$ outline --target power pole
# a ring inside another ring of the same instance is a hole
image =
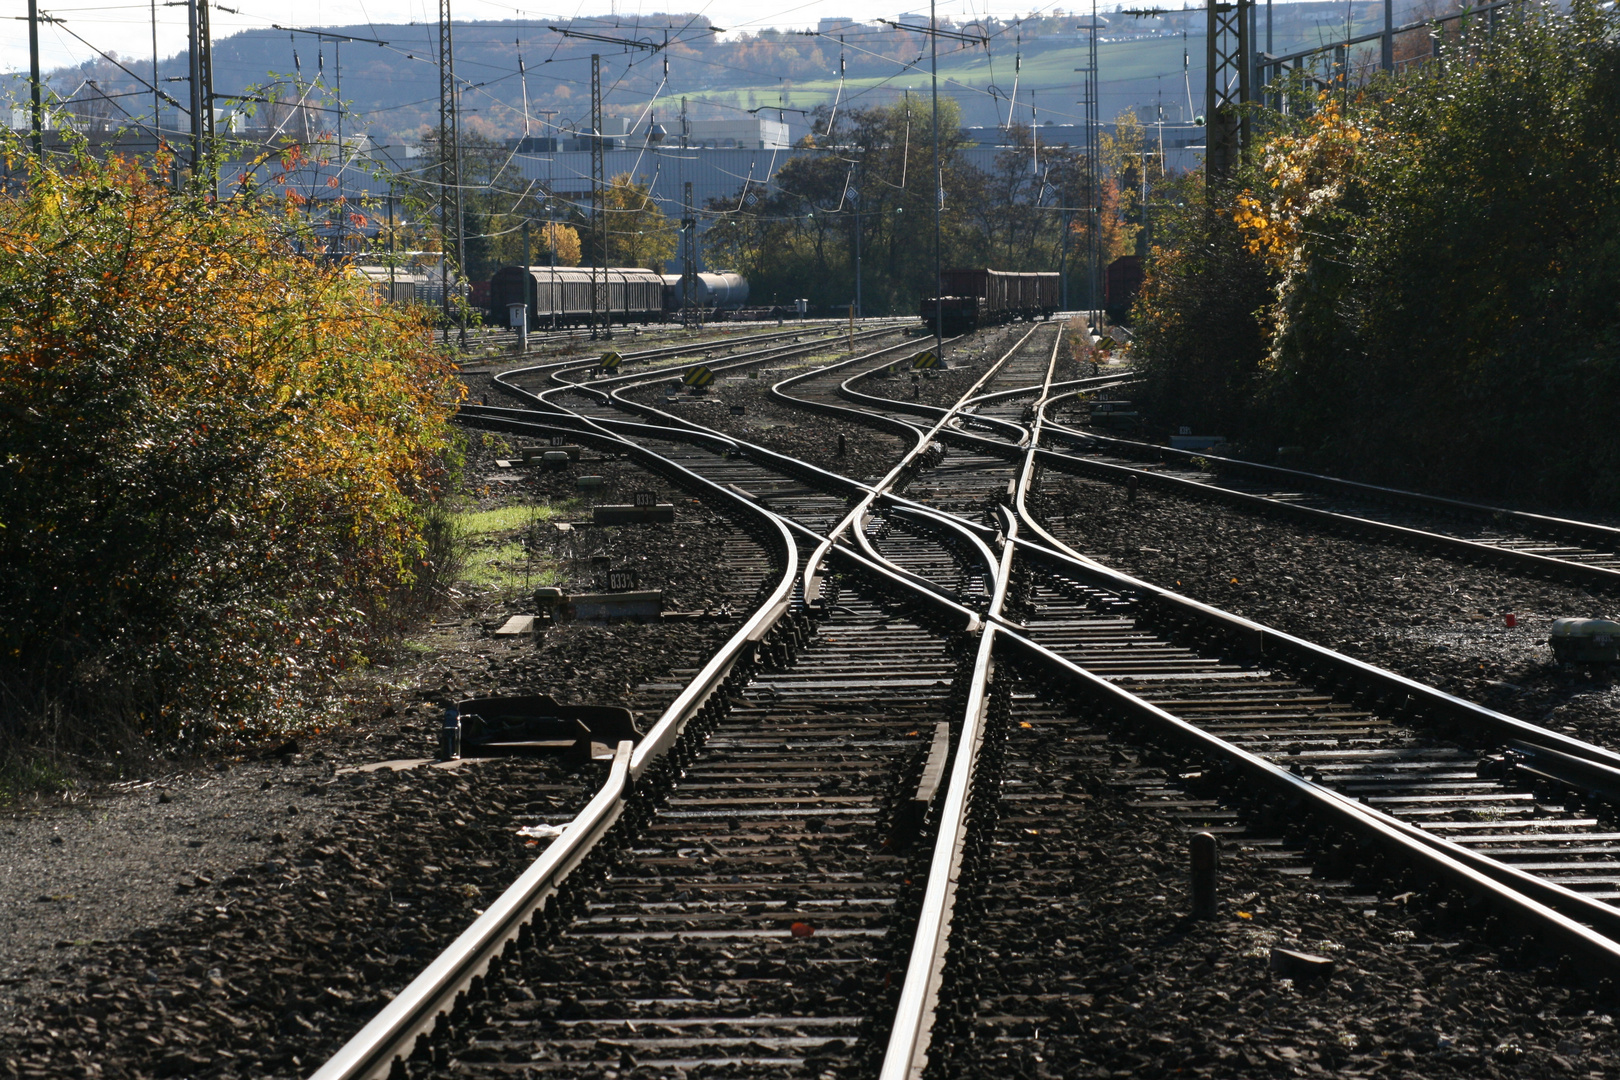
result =
[[[440,210],[443,290],[442,307],[445,323],[445,341],[448,342],[451,313],[451,264],[454,257],[456,271],[460,272],[461,232],[459,141],[450,0],[439,0],[439,65],[440,69],[439,124],[440,159],[439,176],[441,192]]]
[[[861,197],[860,186],[865,179],[858,160],[856,168],[857,182],[855,187],[851,188],[848,196],[854,208],[855,235],[854,240],[855,268],[855,317],[864,318],[862,287],[862,216],[860,206]]]
[[[1088,66],[1074,70],[1084,73],[1082,105],[1085,129],[1084,137],[1085,157],[1085,217],[1087,233],[1087,283],[1086,287],[1088,310],[1099,308],[1102,252],[1100,233],[1100,164],[1097,159],[1099,150],[1099,96],[1097,35],[1099,27],[1095,0],[1093,0],[1091,17],[1088,28]],[[1066,241],[1060,257],[1066,261]]]
[[[1393,43],[1393,0],[1384,0],[1384,28],[1381,38],[1381,71],[1390,72],[1394,71]],[[1268,13],[1270,1],[1268,0]]]
[[[697,254],[696,243],[697,221],[693,205],[693,183],[687,180],[683,185],[683,199],[684,215],[682,219],[683,237],[683,255],[684,269],[682,287],[682,325],[691,325],[695,304],[697,277]]]
[[[936,295],[935,344],[935,355],[942,358],[943,312],[941,261],[941,212],[944,195],[939,140],[937,57],[938,30],[936,8],[936,0],[930,0],[930,40],[933,150],[935,184],[934,197],[934,290]]]
[[[191,150],[190,165],[195,178],[204,159],[212,150],[214,132],[211,45],[207,0],[188,0],[188,9],[190,109],[191,113]]]
[[[913,32],[925,32],[930,38],[934,180],[934,263],[936,310],[935,326],[936,352],[938,356],[942,340],[943,300],[941,282],[941,217],[944,195],[939,136],[937,53],[937,40],[942,36],[974,45],[988,45],[988,38],[982,34],[974,34],[939,29],[937,21],[937,1],[930,0],[930,23],[926,32],[916,25],[896,23],[881,18],[875,21]]]
[[[593,231],[597,238],[602,273],[593,265],[592,314],[592,336],[612,339],[608,301],[608,285],[606,271],[607,239],[600,54],[591,54],[592,192]],[[669,42],[667,35],[662,43],[644,42],[585,32],[557,26],[548,26],[551,30],[567,37],[647,50],[652,53],[668,48]],[[598,313],[603,317],[600,336],[595,326]]]
[[[599,313],[603,324],[599,335],[611,340],[611,324],[608,300],[605,168],[600,54],[591,54],[591,150],[593,231],[596,235],[598,257],[592,268],[592,338],[598,337],[597,320]]]
[[[1253,47],[1250,37],[1250,14],[1254,0],[1209,0],[1207,31],[1206,112],[1206,177],[1211,182],[1224,180],[1247,149],[1250,139],[1250,121],[1240,106],[1252,99],[1250,76]]]
[[[32,144],[36,158],[43,158],[43,112],[41,82],[41,66],[38,28],[39,17],[37,0],[29,0],[28,5],[30,64],[31,112]]]

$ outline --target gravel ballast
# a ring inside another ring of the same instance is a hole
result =
[[[434,757],[444,702],[473,695],[544,692],[566,701],[627,705],[645,728],[757,600],[728,562],[755,542],[680,491],[622,461],[582,462],[557,473],[497,468],[512,443],[474,433],[467,472],[473,509],[567,503],[588,517],[572,478],[587,469],[611,480],[603,495],[648,489],[679,505],[677,524],[601,529],[585,547],[542,543],[543,555],[570,589],[592,586],[608,565],[634,565],[643,586],[666,590],[666,607],[694,616],[676,623],[559,623],[536,640],[492,636],[509,615],[535,611],[515,575],[503,587],[460,581],[434,625],[348,690],[357,704],[336,725],[253,755],[193,764],[122,787],[79,790],[67,799],[14,808],[0,824],[0,1076],[254,1076],[307,1074],[440,951],[545,848],[516,834],[520,826],[567,822],[599,786],[606,766],[540,758],[356,772],[357,767]]]
[[[1307,863],[1286,856],[1263,831],[1224,835],[1215,918],[1191,919],[1188,831],[1202,825],[1198,811],[1152,790],[1175,786],[1175,773],[1196,763],[1147,765],[1125,739],[1048,709],[1014,707],[989,873],[959,922],[964,949],[956,962],[974,973],[976,1006],[951,1039],[944,1076],[955,1078],[1366,1076],[1410,1078],[1613,1077],[1620,1044],[1612,1013],[1614,1002],[1576,984],[1547,956],[1498,943],[1480,923],[1436,913],[1424,897],[1373,879],[1360,885],[1306,876]],[[1274,947],[1332,960],[1327,976],[1291,978],[1270,968]]]
[[[1402,546],[1322,533],[1204,501],[1142,490],[1132,502],[1123,486],[1046,472],[1041,503],[1046,524],[1071,547],[1121,571],[1502,711],[1606,746],[1620,747],[1620,697],[1610,670],[1556,664],[1545,641],[1553,619],[1564,617],[1614,617],[1620,600],[1580,588],[1421,553]],[[1519,625],[1504,625],[1511,612]]]

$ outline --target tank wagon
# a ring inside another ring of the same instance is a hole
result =
[[[509,305],[527,303],[530,329],[583,324],[592,321],[595,284],[592,267],[513,266],[504,267],[491,277],[488,308],[492,321],[501,327],[509,324]],[[653,271],[630,267],[595,268],[596,280],[605,277],[607,320],[618,323],[648,323],[666,320],[664,277]]]
[[[932,330],[938,313],[942,317],[942,333],[955,334],[990,325],[1021,319],[1050,318],[1060,305],[1059,275],[1054,272],[1011,272],[976,268],[943,271],[940,276],[940,296],[922,298],[918,313]]]
[[[732,272],[697,273],[692,307],[709,311],[739,309],[746,306],[749,294],[748,282],[742,275]],[[673,315],[685,308],[685,276],[680,274],[663,274],[666,311]]]

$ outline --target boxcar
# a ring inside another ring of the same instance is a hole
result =
[[[1059,308],[1060,296],[1059,274],[1052,272],[1010,272],[976,268],[948,270],[940,274],[940,297],[924,297],[919,306],[920,316],[932,329],[938,307],[945,307],[943,332],[960,333],[984,325],[1004,323],[1016,319],[1049,318]]]
[[[591,322],[596,281],[606,278],[606,312],[609,322],[638,324],[665,320],[664,277],[650,270],[623,267],[595,268],[587,267],[509,266],[497,271],[490,281],[489,308],[492,321],[501,326],[509,325],[509,305],[517,303],[528,304],[530,328],[583,324]]]

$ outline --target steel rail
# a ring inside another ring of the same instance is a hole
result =
[[[351,1039],[311,1075],[311,1080],[359,1080],[390,1075],[395,1060],[411,1054],[418,1036],[427,1035],[440,1016],[449,1012],[473,979],[482,977],[497,954],[512,940],[569,873],[575,870],[622,813],[633,744],[623,740],[617,746],[607,782],[554,842],[467,929]]]
[[[658,373],[649,373],[639,380],[618,386],[606,392],[607,400],[629,411],[666,417],[671,421],[695,427],[702,427],[694,422],[659,409],[655,406],[634,401],[621,395],[628,391],[671,381],[675,376]],[[893,352],[916,349],[915,342],[903,341],[896,344],[840,362],[830,366],[867,360]],[[766,363],[788,354],[728,365],[721,370],[736,370],[758,363]],[[589,388],[600,391],[601,385],[597,384]],[[874,332],[871,337],[886,336]]]
[[[797,544],[779,517],[701,476],[630,441],[616,436],[574,433],[649,462],[655,458],[662,473],[683,475],[688,485],[758,517],[780,542],[784,566],[780,580],[763,602],[664,711],[638,745],[619,743],[608,782],[556,840],[464,933],[314,1074],[310,1080],[368,1080],[388,1076],[395,1061],[413,1053],[418,1036],[425,1034],[488,969],[491,962],[517,936],[539,908],[588,857],[623,814],[635,782],[668,755],[685,729],[743,662],[753,660],[758,644],[787,612],[799,574]],[[481,418],[481,423],[501,427],[499,418]],[[530,422],[527,428],[553,431],[548,425]]]
[[[1369,837],[1419,863],[1460,888],[1488,897],[1495,907],[1533,925],[1562,944],[1593,969],[1611,974],[1620,969],[1620,945],[1578,922],[1582,916],[1608,928],[1620,914],[1610,907],[1491,860],[1355,803],[1337,793],[1297,777],[1175,717],[1076,666],[1023,635],[989,623],[980,640],[1004,636],[1021,655],[1109,697],[1127,713],[1154,720],[1224,760],[1302,800],[1355,834]],[[1228,620],[1244,634],[1244,642],[1260,651],[1290,642],[1376,674],[1389,674],[1247,622],[1095,565],[1118,584],[1136,585],[1182,602],[1186,610],[1207,621],[1212,617]],[[1016,533],[1016,522],[1009,522],[1009,541],[1003,548],[1004,560],[1019,549],[1074,565],[1091,563],[1039,530],[1054,547],[1030,543]],[[915,985],[908,970],[907,987],[921,987],[902,999],[908,1011],[903,1023],[899,1016],[890,1040],[903,1039],[912,1015],[921,1015],[939,989],[937,975]],[[924,588],[916,581],[858,559],[868,573],[883,573],[892,584],[916,594],[923,604],[936,607],[950,603],[936,591]],[[1029,517],[1024,498],[1038,454],[1033,444],[1028,448],[1015,493],[1021,517],[1036,530],[1040,527]],[[954,890],[956,864],[938,881],[945,896],[928,913],[942,912]],[[1412,682],[1410,688],[1475,711],[1474,706]],[[926,1061],[926,1026],[918,1026],[919,1035],[906,1043],[910,1053],[923,1041],[921,1061]],[[894,1075],[911,1077],[920,1066],[918,1053],[911,1053],[911,1067]],[[945,516],[929,508],[918,508],[922,516],[940,522]],[[1504,873],[1521,878],[1505,886],[1494,874]],[[839,558],[857,558],[846,548],[839,548]],[[1573,904],[1573,915],[1557,909]],[[984,684],[976,679],[981,704]],[[1510,717],[1500,717],[1512,725],[1523,725]]]
[[[1488,732],[1501,743],[1516,740],[1540,746],[1615,769],[1620,769],[1620,753],[1524,721],[1306,640],[1219,609],[1108,567],[1068,547],[1039,525],[1020,500],[1019,512],[1028,532],[1043,538],[1040,543],[1022,537],[1016,542],[1038,558],[1085,575],[1116,592],[1132,597],[1143,609],[1160,611],[1185,624],[1200,624],[1222,633],[1252,657],[1281,657],[1307,671],[1330,674],[1363,687],[1386,700],[1415,711],[1424,711],[1448,718],[1456,728]]]
[[[911,954],[881,1076],[885,1078],[919,1077],[925,1063],[946,953],[979,753],[983,743],[989,684],[998,627],[993,622],[982,626],[951,775],[942,803],[939,828]],[[886,562],[871,545],[863,527],[874,500],[891,487],[931,440],[925,435],[878,484],[867,490],[845,518],[824,537],[808,560],[804,593],[808,601],[814,595],[809,576],[827,560],[842,532],[852,529],[871,564],[884,564],[885,575],[915,590],[926,590],[935,604],[952,603],[942,588]],[[999,617],[1005,600],[1015,548],[1004,542],[988,613],[991,618]],[[1035,331],[1031,329],[967,391],[957,408],[999,372]],[[1018,523],[1010,511],[1004,511],[1005,528],[1010,537]],[[961,605],[951,605],[968,616],[970,633],[979,619]],[[950,420],[955,408],[939,419],[931,435]],[[986,556],[991,554],[978,538],[968,533]],[[619,404],[627,404],[616,390],[609,395]],[[927,514],[929,519],[942,524],[939,516]],[[1054,362],[1061,329],[1053,347]]]
[[[1620,570],[1586,564],[1345,513],[1330,511],[1154,471],[1083,458],[1057,451],[1042,449],[1046,464],[1059,471],[1111,478],[1133,477],[1143,484],[1197,498],[1218,500],[1243,509],[1298,519],[1310,525],[1404,541],[1407,545],[1427,549],[1436,549],[1491,565],[1512,565],[1567,580],[1610,588],[1620,586]]]
[[[665,380],[670,377],[644,373],[614,380],[628,385],[605,391],[602,384],[569,384],[537,393],[513,386],[512,391],[555,408],[565,408],[549,399],[549,394],[569,389],[580,390],[632,412],[655,419],[675,429],[706,434],[755,460],[844,494],[859,497],[875,496],[931,518],[939,526],[955,529],[969,543],[979,546],[989,568],[997,561],[978,535],[961,527],[961,522],[883,490],[881,486],[866,485],[734,437],[645,403],[621,396],[623,391]],[[893,564],[874,549],[862,529],[855,529],[856,543],[871,561],[885,566],[893,573],[910,579],[915,583],[949,598],[949,590]],[[772,389],[899,351],[917,347],[915,342],[904,342],[783,379]],[[929,442],[923,430],[901,423],[902,430],[914,438],[914,451],[921,451]],[[596,424],[618,430],[623,421],[595,418]],[[806,603],[814,607],[819,596],[806,594]]]
[[[620,354],[625,361],[647,361],[669,357],[680,357],[697,349],[754,346],[776,342],[789,337],[802,336],[801,332],[781,331],[719,340],[696,341]],[[495,372],[479,372],[493,375],[496,382],[511,391],[524,392],[505,381],[510,378],[545,373],[549,376],[576,369],[587,370],[597,365],[593,362],[579,355],[553,361]],[[648,372],[637,372],[618,377],[644,377]]]
[[[987,429],[1004,431],[1010,438],[1001,440],[1014,448],[1025,446],[1029,439],[1028,429],[1022,425],[996,417],[983,416],[966,411],[965,406],[988,403],[1004,397],[1018,397],[1037,391],[1041,387],[1020,387],[977,396],[970,401],[963,403],[964,407],[958,418],[959,430],[961,424],[971,423]],[[936,417],[943,411],[942,407],[872,394],[855,389],[854,383],[872,376],[876,372],[863,372],[845,381],[839,388],[839,394],[847,399],[873,407],[904,412],[919,416]],[[1063,384],[1083,383],[1095,390],[1118,384],[1118,375],[1088,377]]]
[[[990,623],[981,638],[1007,637],[1011,645],[1054,669],[1089,686],[1095,692],[1107,694],[1126,703],[1127,711],[1150,715],[1250,772],[1256,772],[1285,791],[1305,792],[1307,800],[1354,833],[1372,838],[1431,868],[1443,878],[1474,893],[1488,896],[1497,908],[1533,924],[1600,971],[1614,973],[1620,949],[1610,938],[1593,932],[1570,916],[1527,895],[1522,890],[1540,890],[1556,901],[1558,892],[1586,909],[1578,913],[1589,918],[1617,915],[1612,908],[1517,871],[1513,871],[1527,880],[1515,882],[1519,889],[1502,886],[1489,872],[1511,869],[1467,850],[1364,808],[1336,793],[1303,780],[1195,728],[1074,665],[1018,633],[1004,630]],[[950,603],[936,592],[922,589],[916,582],[867,563],[862,569],[888,577],[891,584],[917,594],[928,605],[936,607]],[[1021,513],[1028,516],[1023,498],[1036,457],[1033,446],[1025,456],[1025,465],[1016,492]],[[917,1008],[919,993],[924,1003],[937,993],[938,978],[932,978],[906,1002],[909,1010]],[[1004,548],[1004,553],[1032,546],[1014,533]],[[1202,613],[1225,615],[1183,598],[1179,598]],[[1248,638],[1264,650],[1266,629],[1247,624],[1261,633],[1260,639]],[[855,558],[852,553],[842,547],[837,554],[844,559]],[[1090,561],[1071,553],[1064,562]],[[954,893],[954,876],[948,873],[944,879]],[[921,507],[935,521],[945,516]],[[1278,642],[1287,637],[1270,632]],[[896,1034],[905,1027],[897,1019]],[[966,612],[958,604],[955,611]],[[1431,689],[1411,684],[1419,690]],[[897,1075],[916,1075],[908,1071]]]
[[[1442,514],[1515,523],[1530,533],[1620,548],[1620,528],[1588,522],[1496,507],[1221,456],[1201,451],[1187,451],[1082,431],[1048,419],[1046,433],[1072,444],[1117,449],[1122,455],[1180,461],[1190,465],[1196,457],[1231,472],[1337,495]],[[1053,450],[1053,454],[1108,475],[1131,475],[1161,486],[1208,498],[1217,498],[1250,508],[1293,515],[1318,524],[1326,521],[1374,534],[1393,536],[1427,546],[1447,549],[1493,564],[1518,563],[1530,569],[1611,588],[1620,584],[1620,571],[1353,515],[1323,510],[1143,469],[1092,460]],[[1045,402],[1041,411],[1057,406],[1058,397]]]
[[[955,413],[954,408],[945,414],[925,435],[923,442],[906,453],[872,490],[862,497],[839,524],[832,529],[807,562],[804,590],[804,596],[808,602],[819,598],[823,577],[820,568],[827,552],[844,532],[861,520],[875,498],[893,485],[899,477],[914,465],[928,443],[932,441]],[[1025,341],[1036,332],[1033,326],[970,387],[963,397],[971,396],[996,375],[1012,358]]]
[[[671,381],[680,378],[679,364],[670,364],[640,372],[629,372],[585,381],[569,382],[558,377],[567,372],[575,370],[588,371],[594,366],[576,364],[570,367],[553,371],[549,378],[558,385],[541,392],[542,397],[549,401],[548,395],[586,388],[598,391],[608,388],[625,388]],[[806,342],[797,340],[723,358],[702,358],[693,362],[707,366],[717,373],[736,371],[824,348],[829,344],[842,345],[844,339],[835,334]],[[862,341],[889,336],[896,332],[896,328],[882,327],[863,330],[855,337]]]
[[[639,436],[661,440],[686,439],[715,450],[740,452],[749,459],[836,494],[853,497],[875,492],[874,487],[753,443],[731,437],[677,417],[684,427],[663,427],[622,420],[592,418],[591,422],[627,436]],[[915,502],[892,492],[881,493],[875,501],[933,531],[948,530],[965,546],[975,551],[986,566],[987,575],[992,575],[999,558],[987,546],[1000,535],[998,531]],[[960,607],[950,589],[898,566],[867,544],[857,543],[855,550],[840,545],[832,551],[865,568],[880,568],[885,576],[899,579],[932,593],[943,602],[959,608],[970,632],[976,631],[982,617],[970,608]],[[517,433],[546,430],[551,423],[561,426],[565,418],[546,415],[543,422],[526,410],[494,407],[468,406],[463,408],[474,418],[500,422],[501,429]],[[815,544],[825,537],[790,518],[778,515],[783,523]],[[990,620],[1021,630],[1021,625],[998,614]],[[922,432],[909,428],[920,438]],[[586,418],[568,417],[579,422]]]
[[[1016,632],[1003,631],[1001,636],[1026,658],[1084,688],[1090,696],[1121,714],[1176,737],[1208,757],[1228,764],[1246,776],[1316,811],[1341,828],[1394,850],[1465,892],[1485,897],[1496,910],[1521,920],[1563,944],[1578,961],[1588,961],[1592,974],[1613,977],[1620,972],[1620,942],[1585,925],[1579,918],[1498,879],[1489,869],[1468,865],[1458,856],[1473,855],[1460,847],[1434,838],[1293,774],[1172,715]],[[1583,899],[1591,916],[1620,913],[1607,905]],[[1531,879],[1538,892],[1549,892],[1563,887]]]
[[[1308,792],[1310,801],[1334,820],[1359,834],[1371,836],[1456,883],[1485,894],[1586,956],[1595,957],[1608,975],[1620,969],[1620,909],[1476,852],[1292,774],[1178,718],[1015,632],[1008,639],[1026,654],[1060,670],[1127,713],[1151,722],[1295,798]],[[1327,670],[1375,686],[1409,705],[1442,711],[1495,733],[1499,740],[1550,749],[1610,770],[1620,766],[1620,754],[1521,721],[1287,634],[1222,611],[1109,568],[1070,549],[1041,526],[1028,509],[1025,497],[1038,452],[1032,445],[1026,459],[1025,476],[1016,493],[1016,512],[1029,531],[1045,540],[1044,545],[1016,536],[1011,545],[1088,577],[1121,594],[1187,615],[1202,623],[1227,630],[1256,655],[1283,653],[1310,670]]]
[[[946,961],[979,758],[984,743],[990,682],[1000,625],[989,620],[981,632],[950,779],[941,808],[935,846],[929,868],[913,946],[879,1078],[883,1080],[920,1080],[928,1064],[933,1024]],[[1001,618],[1016,551],[1017,517],[1005,505],[1002,509],[1004,538],[986,616],[992,620]],[[1059,325],[1047,374],[1049,382],[1063,330]],[[1007,353],[1009,358],[1031,336],[1027,334]],[[981,379],[957,407],[971,399],[972,392],[984,383]]]
[[[663,439],[686,437],[715,449],[739,452],[751,460],[847,498],[876,493],[878,502],[934,531],[947,530],[981,557],[990,576],[999,558],[986,545],[999,535],[996,531],[917,503],[893,492],[878,492],[874,486],[852,479],[649,406],[636,410],[669,421],[673,427],[652,426],[614,419],[593,418],[593,423],[620,433]],[[950,602],[956,602],[950,589],[893,563],[872,546],[862,530],[855,530],[856,544],[869,564],[882,565],[887,573],[904,578]],[[514,423],[531,423],[535,421],[522,410],[467,405],[464,409],[474,416],[495,418]],[[782,519],[792,527],[802,530],[817,543],[824,538],[787,518]],[[905,430],[921,443],[923,432],[908,425]],[[977,616],[965,608],[972,628],[977,626]],[[1019,626],[997,615],[993,620]],[[815,608],[815,601],[807,601],[807,606]]]
[[[1133,380],[1128,378],[1132,373],[1127,370],[1118,374],[1086,376],[1057,383],[1034,384],[979,395],[970,401],[969,405],[987,404],[1023,396],[1036,395],[1043,399],[1047,394],[1060,391],[1077,394],[1091,390],[1107,389]]]
[[[1058,544],[1056,549],[1019,537],[1014,544],[1038,559],[1083,575],[1120,594],[1156,601],[1159,606],[1177,609],[1210,627],[1226,627],[1241,645],[1284,656],[1308,670],[1336,675],[1383,692],[1384,697],[1410,708],[1440,712],[1476,731],[1489,731],[1497,744],[1521,743],[1538,749],[1550,750],[1611,771],[1620,771],[1620,754],[1505,715],[1409,679],[1175,594],[1104,567]],[[1385,814],[1349,802],[1363,812],[1375,815],[1388,827],[1521,892],[1570,917],[1604,927],[1608,933],[1620,937],[1620,909],[1480,854]],[[1048,544],[1056,542],[1031,516],[1020,514],[1029,531],[1043,536]],[[1332,797],[1346,801],[1345,797],[1323,787]]]

